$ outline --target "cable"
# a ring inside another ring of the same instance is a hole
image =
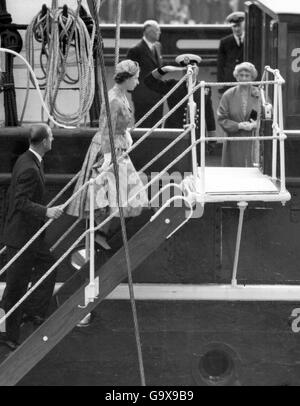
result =
[[[106,76],[103,49],[103,39],[101,33],[98,13],[95,0],[88,0],[90,11],[95,23],[97,34],[97,38],[98,40],[96,49],[98,53],[102,75],[103,95],[106,109],[108,130],[110,142],[113,165],[116,182],[117,200],[120,218],[121,227],[128,275],[128,282],[130,297],[130,301],[133,315],[134,327],[137,348],[138,356],[139,368],[142,386],[146,386],[141,344],[136,307],[133,287],[131,263],[129,252],[128,242],[126,229],[123,208],[120,204],[119,177],[118,167],[115,150],[111,117],[109,103],[107,86],[105,78]]]

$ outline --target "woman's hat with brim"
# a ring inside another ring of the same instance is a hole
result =
[[[180,54],[182,55],[178,55],[175,60],[176,62],[177,63],[182,66],[186,66],[190,64],[194,64],[199,65],[202,60],[203,59],[199,56],[194,54]]]

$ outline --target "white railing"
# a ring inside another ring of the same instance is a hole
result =
[[[82,240],[89,235],[89,250],[88,254],[90,267],[90,280],[85,292],[85,306],[94,301],[98,294],[99,290],[99,280],[95,279],[94,248],[94,233],[101,228],[117,214],[117,210],[96,227],[94,225],[94,183],[104,174],[100,174],[96,179],[92,179],[87,182],[70,197],[61,207],[66,208],[73,199],[77,197],[89,185],[90,211],[90,221],[89,228],[83,233],[77,239],[51,267],[26,293],[0,320],[0,326],[26,299],[59,265]],[[152,132],[159,127],[162,122],[172,114],[188,99],[194,94],[192,89],[187,95],[150,129],[132,146],[118,158],[118,162],[127,154],[131,152],[147,139]],[[50,219],[44,225],[0,271],[0,275],[4,273],[41,234],[54,220]],[[194,128],[194,123],[189,126],[174,140],[162,151],[153,159],[146,164],[142,169],[145,170],[178,142],[189,132]],[[164,174],[190,151],[190,149],[185,151],[168,165],[156,176],[147,183],[141,191],[145,191],[152,184],[160,180]],[[160,105],[186,80],[188,76],[192,74],[192,70],[190,70],[182,78],[154,108],[149,112],[136,124],[141,124],[151,112],[155,110]],[[59,193],[50,203],[53,204],[75,181],[79,175],[78,173]],[[65,238],[74,226],[74,223],[59,241],[59,243]],[[128,203],[134,199],[140,192],[140,190],[126,202]],[[53,250],[58,245],[58,241],[51,249]],[[197,143],[192,144],[193,149]],[[5,247],[4,248],[0,251],[4,251]],[[108,169],[113,165],[111,164]]]
[[[258,139],[263,140],[273,140],[273,163],[278,141],[280,144],[280,172],[281,190],[285,190],[284,140],[286,137],[283,130],[282,93],[281,87],[284,81],[277,70],[268,70],[275,75],[275,81],[246,82],[255,85],[272,84],[278,89],[274,93],[273,136],[241,137],[205,137],[205,86],[236,86],[237,82],[229,83],[213,83],[201,81],[198,85],[194,86],[191,79],[193,68],[189,66],[186,74],[168,94],[155,106],[156,108],[174,91],[178,88],[181,83],[188,78],[188,90],[187,95],[147,132],[131,147],[117,159],[119,160],[132,151],[146,139],[159,125],[185,102],[188,100],[191,121],[188,127],[168,146],[144,166],[143,171],[150,166],[189,132],[191,132],[191,145],[187,148],[175,159],[164,168],[158,175],[153,178],[139,191],[126,202],[128,203],[134,199],[140,192],[145,191],[154,183],[160,180],[167,171],[187,154],[192,151],[192,160],[193,176],[197,177],[197,169],[196,146],[200,143],[201,151],[200,160],[201,188],[200,194],[204,197],[205,193],[205,142],[223,139],[235,141],[241,141]],[[26,293],[0,320],[0,326],[26,299],[58,266],[80,242],[84,238],[89,236],[89,250],[88,255],[89,259],[90,279],[89,283],[85,291],[85,306],[96,299],[99,291],[99,281],[97,277],[95,280],[94,247],[94,235],[95,231],[99,230],[117,214],[118,210],[116,210],[100,224],[94,227],[94,203],[95,195],[94,184],[103,176],[103,172],[94,179],[91,179],[87,182],[62,205],[63,209],[80,193],[89,185],[90,211],[89,228],[83,233],[77,239],[52,266],[42,277],[38,282],[29,289]],[[200,135],[200,139],[196,140],[195,133],[195,111],[193,99],[193,93],[199,89],[201,90]],[[49,220],[22,248],[0,271],[0,275],[9,268],[12,263],[24,252],[53,221]],[[177,196],[169,200],[183,199],[190,208],[190,215],[192,211],[191,203],[185,196]],[[76,176],[59,194],[60,197],[76,179]],[[168,201],[152,219],[156,218],[167,205]],[[276,164],[271,176],[276,178]],[[203,198],[203,206],[205,202]]]
[[[90,227],[77,238],[77,239],[51,267],[26,293],[0,320],[0,325],[21,305],[59,265],[84,238],[89,234],[93,239],[93,233],[100,229],[114,217],[118,212],[118,210],[114,210],[105,220],[95,227]],[[197,145],[201,141],[197,139],[197,141],[180,154],[177,158],[170,163],[158,174],[153,178],[140,190],[128,199],[126,203],[129,203],[134,200],[139,193],[146,190],[154,183],[160,180],[167,171]],[[86,290],[85,303],[84,307],[96,299],[98,290],[94,276],[94,263],[90,264],[90,282]],[[14,261],[28,248],[53,220],[49,220],[25,245],[0,271],[0,275],[7,270]],[[103,176],[103,172],[94,179],[89,180],[62,206],[64,208],[80,193],[89,185],[98,181]],[[89,257],[94,256],[94,244],[89,244]],[[90,200],[93,200],[94,196],[93,187],[89,189],[90,196]],[[93,206],[90,206],[90,210],[93,210]],[[190,204],[190,211],[192,208]]]
[[[206,200],[204,199],[205,193],[205,142],[208,141],[223,140],[238,141],[261,140],[273,140],[272,157],[272,178],[275,182],[277,178],[277,146],[279,142],[280,166],[280,192],[284,193],[286,190],[285,163],[285,152],[284,143],[286,136],[283,126],[282,86],[285,82],[277,69],[274,70],[269,67],[265,67],[266,72],[273,74],[275,80],[268,80],[243,82],[243,85],[268,85],[274,85],[274,93],[273,104],[274,108],[273,113],[273,123],[272,127],[273,131],[273,136],[260,136],[238,137],[205,137],[205,86],[213,87],[236,86],[236,82],[213,83],[202,81],[193,89],[201,88],[201,99],[200,120],[201,124],[200,131],[201,148],[200,157],[200,196],[203,196],[203,202]]]

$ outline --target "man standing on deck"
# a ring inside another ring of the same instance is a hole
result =
[[[45,207],[45,179],[43,167],[43,155],[51,150],[53,138],[51,129],[46,125],[33,125],[30,129],[29,139],[30,145],[29,149],[19,157],[13,169],[7,200],[7,209],[4,228],[3,241],[7,248],[7,258],[9,262],[18,252],[33,236],[42,226],[47,219],[57,219],[64,211],[58,206],[49,208]],[[29,282],[33,285],[42,277],[55,261],[46,242],[43,232],[16,261],[6,270],[6,286],[2,300],[2,306],[7,313],[26,293]],[[17,347],[20,333],[20,326],[22,322],[31,321],[34,325],[39,325],[44,321],[54,287],[56,275],[55,270],[31,295],[28,299],[9,316],[6,321],[6,333],[0,333],[0,345],[6,345],[11,351]]]
[[[143,31],[143,36],[142,40],[128,51],[127,58],[139,63],[140,69],[139,84],[132,93],[132,97],[134,108],[135,122],[139,121],[154,105],[158,103],[160,99],[160,95],[148,88],[144,83],[144,78],[153,70],[161,66],[162,65],[161,46],[159,40],[161,31],[158,23],[154,20],[148,20],[144,22]],[[142,127],[146,128],[150,128],[158,121],[162,118],[163,112],[163,106],[159,106],[142,124]]]
[[[235,82],[236,80],[233,75],[234,67],[244,61],[244,47],[245,25],[245,12],[234,12],[227,16],[226,21],[231,25],[233,33],[221,39],[218,52],[217,69],[217,78],[218,82]],[[219,88],[219,93],[222,94],[228,89],[228,87]]]

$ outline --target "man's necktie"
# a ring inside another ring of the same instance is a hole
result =
[[[155,46],[153,45],[151,50],[152,52],[152,54],[155,60],[157,61],[157,54]]]
[[[40,163],[40,171],[43,181],[45,182],[44,167],[44,162],[43,159]]]

